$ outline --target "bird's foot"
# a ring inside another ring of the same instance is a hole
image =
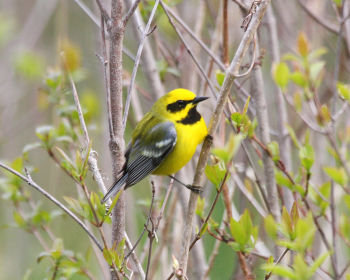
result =
[[[197,194],[202,194],[203,192],[203,188],[200,186],[196,186],[188,184],[184,186],[193,192]]]

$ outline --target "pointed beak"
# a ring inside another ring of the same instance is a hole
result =
[[[197,97],[191,102],[194,104],[198,104],[198,103],[208,99],[210,97]]]

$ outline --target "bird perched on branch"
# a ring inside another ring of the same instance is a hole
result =
[[[197,145],[201,143],[207,135],[207,127],[204,120],[197,110],[198,103],[207,99],[209,97],[198,97],[192,92],[188,90],[179,88],[171,91],[156,101],[150,110],[137,125],[132,134],[132,138],[125,153],[125,163],[116,181],[108,191],[101,202],[105,202],[122,188],[127,188],[137,183],[150,174],[161,175],[170,175],[175,173],[183,167],[194,155]]]

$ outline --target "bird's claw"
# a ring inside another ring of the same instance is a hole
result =
[[[203,193],[203,190],[201,186],[196,186],[188,184],[187,183],[186,188],[187,188],[197,194],[199,194]]]

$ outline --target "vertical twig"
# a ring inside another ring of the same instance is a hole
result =
[[[254,36],[268,5],[271,0],[261,1],[258,9],[252,18],[252,20],[245,33],[242,39],[234,57],[228,69],[222,86],[220,90],[219,98],[211,118],[208,130],[209,137],[205,139],[198,162],[193,182],[193,186],[202,186],[204,181],[204,170],[209,154],[210,149],[212,145],[212,139],[211,135],[214,135],[220,118],[223,112],[226,101],[234,80],[235,75],[237,75],[244,56]],[[184,279],[187,272],[188,254],[190,244],[194,214],[197,202],[198,194],[191,192],[189,200],[182,243],[180,265],[177,273],[178,277]]]
[[[136,57],[136,60],[133,69],[129,86],[128,91],[123,118],[123,131],[125,130],[128,113],[131,100],[131,95],[134,82],[136,77],[137,71],[141,56],[144,44],[150,29],[151,24],[156,11],[160,0],[156,0],[150,16],[146,26],[143,32],[139,45]]]
[[[122,13],[123,13],[123,0],[112,0],[111,5],[111,25],[109,29],[110,40],[109,59],[110,104],[111,108],[112,128],[109,146],[111,154],[113,167],[113,175],[114,179],[117,179],[118,173],[121,170],[124,163],[124,150],[123,127],[122,118],[123,114],[122,83],[122,56],[123,42],[125,27],[123,23]],[[112,225],[112,244],[119,244],[124,237],[125,227],[125,196],[123,190],[119,197],[117,204],[113,210]],[[118,275],[112,275],[113,280],[115,277],[119,278]]]
[[[228,0],[223,0],[224,4],[223,5],[223,61],[226,67],[228,67],[229,63],[228,46]]]
[[[165,90],[160,79],[156,64],[156,60],[150,43],[145,39],[144,44],[143,56],[142,54],[141,58],[143,71],[150,85],[152,91],[157,98],[161,97]],[[137,40],[141,42],[142,38],[142,34],[139,30],[145,30],[145,25],[139,10],[137,8],[134,15],[131,20],[132,20],[132,26],[134,30]],[[129,9],[129,1],[126,1],[126,5]]]
[[[291,164],[291,146],[286,125],[288,122],[288,117],[287,113],[286,106],[281,89],[274,85],[276,95],[277,107],[277,111],[278,115],[277,122],[279,133],[278,137],[279,139],[279,143],[281,159],[284,163],[287,169],[290,170]],[[278,63],[280,60],[280,52],[279,48],[278,39],[276,19],[273,10],[272,6],[270,6],[267,11],[266,18],[267,16],[267,25],[269,29],[268,33],[270,38],[270,42],[272,58],[272,63]],[[283,191],[283,198],[286,205],[287,209],[291,209],[293,203],[293,199],[291,191],[285,188]]]
[[[266,95],[264,89],[264,84],[262,76],[261,68],[254,68],[253,72],[252,89],[255,106],[257,114],[257,119],[259,124],[260,138],[263,144],[266,145],[271,142],[270,135],[270,131],[267,110]],[[265,178],[265,182],[268,195],[268,202],[270,206],[271,213],[278,222],[280,219],[280,213],[278,197],[277,192],[277,187],[275,181],[274,166],[274,162],[268,155],[264,150],[263,154],[264,170]],[[259,52],[258,39],[257,40],[257,52]],[[259,56],[259,53],[256,55]]]

